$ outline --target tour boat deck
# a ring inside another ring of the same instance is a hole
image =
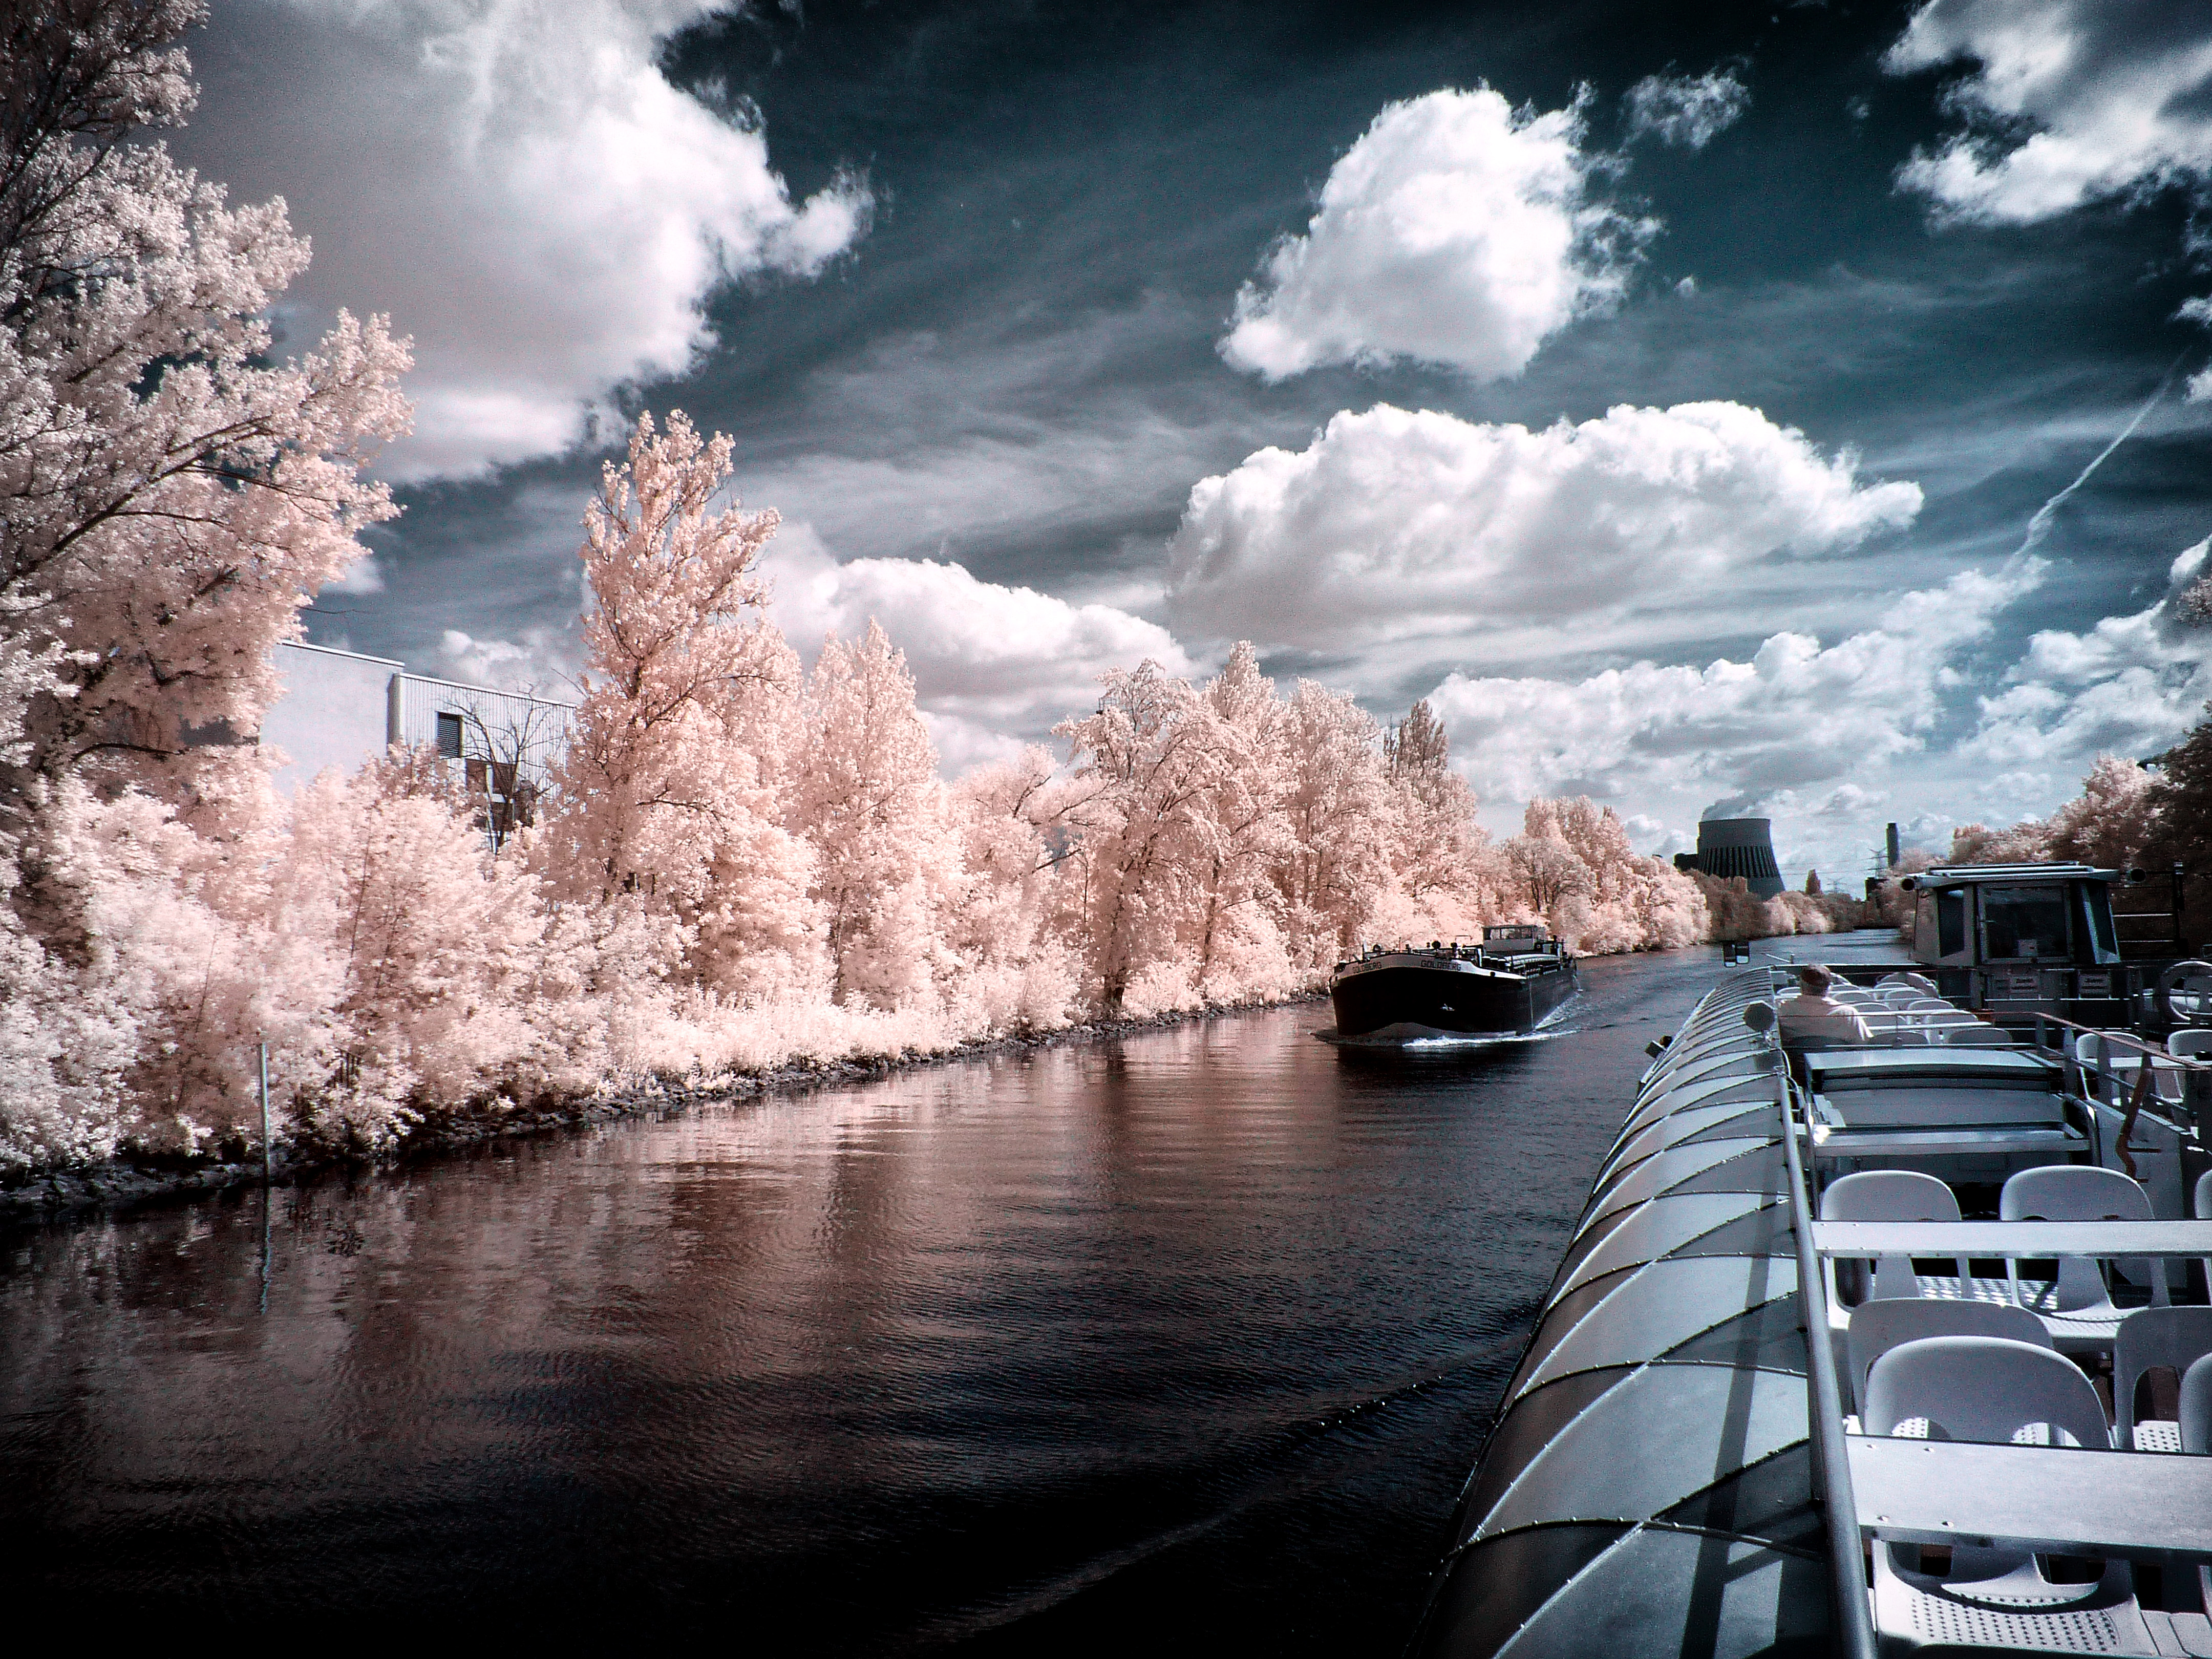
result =
[[[1771,1028],[1787,976],[1765,969],[1728,974],[1656,1055],[1605,1159],[1470,1484],[1414,1650],[1427,1655],[1674,1653],[2124,1652],[2212,1655],[2212,1457],[2172,1454],[2212,1449],[2212,1310],[2187,1262],[2212,1260],[2212,1220],[2197,1219],[2198,1102],[2212,1099],[2212,1069],[2113,1036],[2099,1044],[2054,1019],[2020,1042],[1929,998],[1881,1023],[1877,1047],[1785,1054]],[[2155,1069],[2179,1079],[2175,1100],[2127,1083]]]

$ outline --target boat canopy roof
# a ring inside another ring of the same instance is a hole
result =
[[[1723,979],[1645,1076],[1629,1120],[1607,1157],[1456,1521],[1452,1552],[1413,1649],[1422,1659],[1480,1659],[1675,1650],[1741,1659],[1796,1642],[1814,1651],[1832,1620],[1821,1516],[1813,1503],[1802,1334],[1778,1103],[1778,1056],[1742,1020],[1746,1005],[1771,995],[1766,974],[1758,970]]]
[[[2089,880],[2116,883],[2124,879],[2122,872],[2071,861],[1936,866],[1903,878],[1899,884],[1909,890],[1920,886],[1943,886],[1978,884],[2011,884],[2036,880]]]

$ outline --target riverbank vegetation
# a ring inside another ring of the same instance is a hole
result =
[[[883,628],[824,644],[810,671],[777,627],[756,562],[777,522],[728,501],[729,441],[642,417],[584,520],[584,670],[574,733],[523,823],[495,823],[451,762],[406,752],[282,795],[253,735],[277,690],[270,656],[314,596],[362,556],[357,533],[396,510],[364,468],[405,425],[406,343],[343,313],[313,351],[280,362],[267,315],[308,255],[277,205],[237,209],[140,136],[191,106],[179,35],[194,9],[171,3],[60,7],[11,51],[0,185],[0,1176],[129,1152],[188,1158],[245,1145],[257,1115],[262,1042],[281,1134],[304,1144],[373,1151],[453,1110],[480,1115],[672,1077],[696,1083],[804,1059],[912,1054],[1080,1020],[1277,999],[1317,987],[1335,958],[1367,943],[1474,937],[1485,922],[1541,921],[1577,950],[1607,952],[1832,927],[1849,907],[1801,895],[1768,902],[1633,853],[1619,817],[1587,799],[1531,801],[1521,835],[1493,843],[1425,704],[1386,728],[1341,692],[1269,680],[1246,645],[1203,682],[1144,662],[1112,673],[1042,748],[944,783],[902,654]]]

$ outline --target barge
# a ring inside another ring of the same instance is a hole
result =
[[[1728,973],[1656,1055],[1597,1176],[1461,1504],[1412,1652],[1437,1659],[1632,1654],[1711,1656],[2033,1652],[2212,1655],[2212,1314],[2198,1262],[2211,1256],[2212,1174],[2199,1126],[2212,1104],[2211,1032],[2185,1032],[2162,1045],[2039,1012],[2030,1030],[2010,1032],[1905,980],[1843,992],[1879,1016],[1875,1046],[1789,1054],[1775,1029],[1786,969]]]
[[[1330,983],[1335,1028],[1322,1035],[1336,1042],[1380,1044],[1440,1041],[1494,1041],[1531,1035],[1555,1018],[1580,986],[1575,957],[1534,925],[1486,927],[1479,947],[1434,942],[1425,950],[1371,951],[1336,965]]]

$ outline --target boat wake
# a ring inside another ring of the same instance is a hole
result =
[[[1568,1033],[1572,1028],[1562,1027],[1540,1030],[1533,1032],[1457,1033],[1424,1028],[1412,1031],[1400,1031],[1389,1028],[1353,1036],[1341,1036],[1334,1026],[1316,1030],[1310,1034],[1322,1042],[1346,1049],[1414,1054],[1437,1054],[1478,1051],[1541,1042]]]
[[[1572,1033],[1581,1028],[1565,1023],[1577,998],[1571,995],[1570,1000],[1547,1015],[1534,1030],[1483,1032],[1453,1031],[1413,1022],[1398,1022],[1353,1036],[1344,1036],[1335,1026],[1319,1028],[1310,1034],[1321,1041],[1349,1050],[1436,1054],[1481,1051],[1535,1043]]]

